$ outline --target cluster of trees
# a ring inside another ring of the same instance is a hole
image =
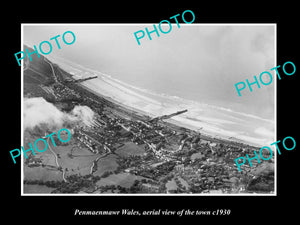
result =
[[[160,179],[160,181],[159,179],[160,183],[164,183],[165,184],[166,183],[174,177],[174,174],[172,173],[170,173],[168,174]]]
[[[88,175],[82,176],[77,175],[77,174],[67,177],[68,182],[60,181],[53,181],[31,180],[24,180],[24,184],[31,184],[44,185],[48,187],[55,188],[51,193],[76,193],[85,188],[89,188],[95,190],[95,182],[102,178],[107,176],[113,172],[105,172],[101,177],[97,176]],[[153,185],[157,185],[157,183],[146,179],[140,180],[135,180],[133,184],[128,188],[118,185],[108,185],[99,187],[100,192],[103,193],[110,191],[114,193],[114,192],[121,193],[145,193],[146,191],[142,184],[145,183],[153,183]]]
[[[55,188],[61,185],[62,181],[50,181],[34,180],[24,180],[24,184],[35,185],[46,185],[44,186]]]
[[[137,179],[130,188],[128,188],[118,185],[110,185],[100,186],[99,189],[101,193],[104,193],[110,191],[114,193],[114,192],[121,193],[139,193],[141,190],[140,182]]]
[[[247,191],[262,192],[267,192],[274,191],[274,173],[270,173],[272,174],[267,174],[261,175],[253,179],[250,179],[247,184],[246,189]]]
[[[151,168],[139,171],[139,175],[142,176],[154,179],[155,180],[157,180],[159,177],[164,176],[171,172],[176,164],[175,162],[171,161],[158,166],[155,168]]]
[[[144,183],[150,183],[148,184],[158,185],[157,182],[155,182],[145,179],[141,179],[143,180],[135,180],[133,184],[128,188],[118,185],[108,185],[99,187],[100,192],[103,193],[110,191],[114,193],[114,192],[121,193],[146,193],[153,192],[158,193],[159,191],[159,189],[150,189],[143,186]],[[165,191],[165,187],[163,185],[160,193]]]
[[[139,193],[141,190],[141,182],[139,180],[135,180],[131,187],[129,189],[129,193]]]
[[[104,178],[105,178],[111,175],[112,174],[114,173],[111,171],[106,171],[99,177]]]
[[[203,192],[204,188],[203,190],[203,187],[198,186],[194,184],[191,184],[190,187],[190,191],[193,193],[199,193]]]
[[[94,188],[95,184],[100,178],[99,176],[93,176],[89,174],[90,175],[81,176],[77,174],[73,174],[75,175],[71,175],[66,178],[68,182],[63,182],[60,186],[56,188],[55,192],[62,193],[75,193],[79,192],[82,188]]]
[[[171,161],[167,162],[156,167],[156,171],[157,170],[162,174],[167,174],[172,171],[176,164],[174,161]]]
[[[104,193],[109,191],[114,192],[114,191],[119,189],[118,188],[116,185],[104,185],[106,186],[101,186],[97,189],[100,190],[101,193]]]
[[[136,167],[142,164],[143,162],[142,157],[138,155],[131,155],[125,158],[126,157],[121,157],[117,159],[117,164],[118,162],[119,168],[117,168],[121,170],[124,169],[131,167]]]
[[[152,149],[151,151],[148,145],[145,145],[145,149],[147,153],[146,156],[143,156],[143,160],[146,161],[148,161],[156,159],[156,157],[152,151]]]
[[[176,185],[177,185],[179,190],[182,192],[187,192],[187,188],[184,186],[183,185],[179,180],[178,177],[175,177],[174,179],[176,183]]]
[[[52,192],[55,193],[76,193],[82,189],[83,188],[92,188],[95,186],[95,182],[96,182],[101,179],[99,176],[93,176],[89,174],[89,175],[82,176],[75,174],[76,175],[71,175],[66,178],[68,182],[60,181],[52,181],[32,180],[24,180],[24,184],[31,184],[44,185],[48,187],[54,188],[56,189]]]

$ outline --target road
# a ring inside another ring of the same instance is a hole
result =
[[[44,57],[44,61],[48,63],[51,67],[54,79],[56,83],[59,83],[55,74],[52,63],[50,62],[45,58]]]
[[[49,148],[53,155],[54,155],[56,164],[58,168],[63,168],[59,165],[58,161],[58,158],[56,153],[54,152],[49,143],[49,139],[50,137],[47,138],[47,143]],[[67,180],[65,178],[65,169],[63,169],[62,173],[62,177],[65,182],[67,182]]]
[[[110,154],[113,154],[109,148],[108,147],[108,152],[101,155],[94,160],[90,169],[90,174],[94,173],[93,172],[93,169],[99,159],[103,158]]]

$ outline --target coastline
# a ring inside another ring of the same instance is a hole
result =
[[[181,110],[188,109],[188,113],[165,120],[194,131],[200,130],[203,134],[233,142],[240,142],[246,145],[261,147],[268,143],[275,141],[274,136],[276,128],[274,128],[274,121],[265,119],[257,116],[217,106],[186,99],[176,96],[170,96],[165,94],[155,93],[145,89],[140,90],[139,88],[123,82],[101,72],[89,69],[79,65],[68,64],[65,69],[64,63],[59,62],[57,66],[64,70],[68,77],[74,80],[90,77],[97,75],[99,77],[94,80],[88,80],[81,83],[75,83],[89,92],[94,94],[101,98],[121,107],[132,111],[142,116],[156,117],[169,114]]]
[[[149,118],[156,117],[150,113],[137,109],[121,103],[114,99],[110,97],[105,96],[81,83],[79,83],[75,84],[98,96],[99,97],[111,102],[119,107],[121,107],[127,111],[131,111],[128,113],[132,114],[133,113],[139,115],[137,116],[146,117],[151,117]],[[255,148],[259,147],[253,143],[242,140],[230,140],[230,137],[222,136],[201,130],[201,136],[206,140],[208,140],[221,143],[224,142],[230,143],[236,145],[243,145],[250,146]],[[196,128],[187,124],[181,123],[181,122],[171,118],[172,119],[168,119],[163,123],[170,124],[170,123],[174,126],[178,127],[178,130],[182,127],[191,131],[192,132],[198,132],[199,128]]]
[[[201,130],[201,134],[209,139],[218,139],[221,141],[229,142],[233,144],[245,145],[257,148],[262,147],[263,145],[243,139],[231,134],[226,134],[219,132],[213,132],[213,130],[207,130],[206,128],[202,129],[202,127],[180,121],[181,117],[177,119],[173,118],[165,120],[166,122],[171,123],[176,126],[183,127],[190,130],[194,132]],[[130,106],[119,101],[109,96],[104,95],[100,93],[96,90],[90,87],[90,86],[87,82],[91,82],[91,80],[74,84],[79,87],[113,104],[117,107],[126,111],[128,115],[135,115],[144,119],[148,119],[159,116],[162,116],[162,114],[158,115],[139,109],[140,108]],[[77,80],[73,74],[62,69],[60,65],[56,64],[64,74],[66,76],[72,80]],[[99,79],[99,75],[98,76]]]
[[[151,114],[141,110],[131,107],[120,102],[110,97],[106,96],[105,96],[94,90],[93,90],[82,83],[77,83],[77,85],[96,95],[99,97],[104,99],[118,106],[120,106],[127,110],[130,110],[136,113],[141,116],[145,116],[152,117],[155,115],[151,115]]]

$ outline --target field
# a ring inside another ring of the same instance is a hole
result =
[[[185,180],[178,176],[179,177],[175,178],[171,179],[171,180],[167,182],[165,186],[166,186],[167,191],[177,190],[178,189],[178,185],[182,185],[181,186],[186,188],[187,190],[189,187],[189,186],[187,182]],[[176,183],[176,178],[177,180],[177,181]]]
[[[118,167],[118,165],[116,161],[117,157],[116,155],[109,155],[106,157],[98,160],[97,165],[97,169],[93,174],[93,175],[98,176],[100,176],[107,171],[115,171]]]
[[[77,174],[86,175],[90,173],[90,169],[93,163],[93,161],[99,156],[92,153],[86,148],[82,148],[78,149],[76,146],[72,145],[68,145],[66,146],[58,146],[53,148],[53,151],[59,156],[58,161],[59,165],[64,169],[66,169],[66,175]],[[72,147],[74,150],[71,155],[70,155]]]
[[[37,185],[25,184],[24,187],[24,193],[31,193],[35,194],[38,193],[43,194],[52,193],[50,192],[54,190],[54,188],[51,188],[44,185]]]
[[[173,177],[173,179],[167,182],[165,186],[166,186],[167,191],[176,190],[177,190],[178,187],[174,179]]]
[[[135,143],[131,142],[125,142],[124,145],[116,150],[115,153],[123,157],[126,157],[132,155],[143,155],[145,153],[144,146],[145,145],[136,145]]]
[[[24,166],[24,180],[32,180],[51,181],[62,181],[62,172],[54,168],[38,167],[32,167]]]
[[[36,155],[32,158],[36,159],[40,159],[44,167],[29,167],[26,165],[24,165],[24,179],[29,180],[35,180],[40,179],[44,181],[50,181],[52,180],[57,181],[62,181],[62,171],[59,171],[57,166],[55,154],[56,154],[57,158],[58,165],[64,170],[66,170],[66,176],[77,174],[86,175],[90,173],[90,169],[92,165],[94,160],[99,156],[92,153],[86,148],[82,147],[79,148],[72,140],[66,145],[57,145],[61,143],[56,141],[56,146],[54,147],[50,139],[44,139],[48,142],[48,147],[46,151],[42,152],[35,151]],[[26,143],[24,149],[29,149],[28,145],[29,141],[32,145],[37,138],[41,138],[41,135],[38,137],[27,132],[25,132],[25,138],[24,143]],[[45,149],[45,144],[40,140],[37,144],[37,148],[41,150]],[[65,137],[62,133],[61,138],[66,141],[67,137]],[[28,157],[33,154],[28,151],[27,155]]]
[[[48,150],[42,153],[39,153],[35,156],[37,156],[42,159],[43,164],[54,167],[56,167],[55,158],[53,154]]]
[[[128,188],[133,184],[135,180],[139,180],[143,179],[143,177],[134,175],[129,173],[127,173],[123,172],[125,173],[113,174],[111,175],[106,178],[103,178],[96,183],[97,186],[114,185],[119,185],[123,187]]]

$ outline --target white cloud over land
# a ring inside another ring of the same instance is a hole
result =
[[[71,113],[66,113],[59,110],[58,108],[41,97],[35,98],[25,98],[23,106],[24,108],[23,115],[23,119],[24,129],[31,129],[42,124],[48,124],[49,128],[58,127],[62,127],[65,122],[81,122],[87,125],[91,124],[94,114],[94,112],[87,106],[75,106]]]

